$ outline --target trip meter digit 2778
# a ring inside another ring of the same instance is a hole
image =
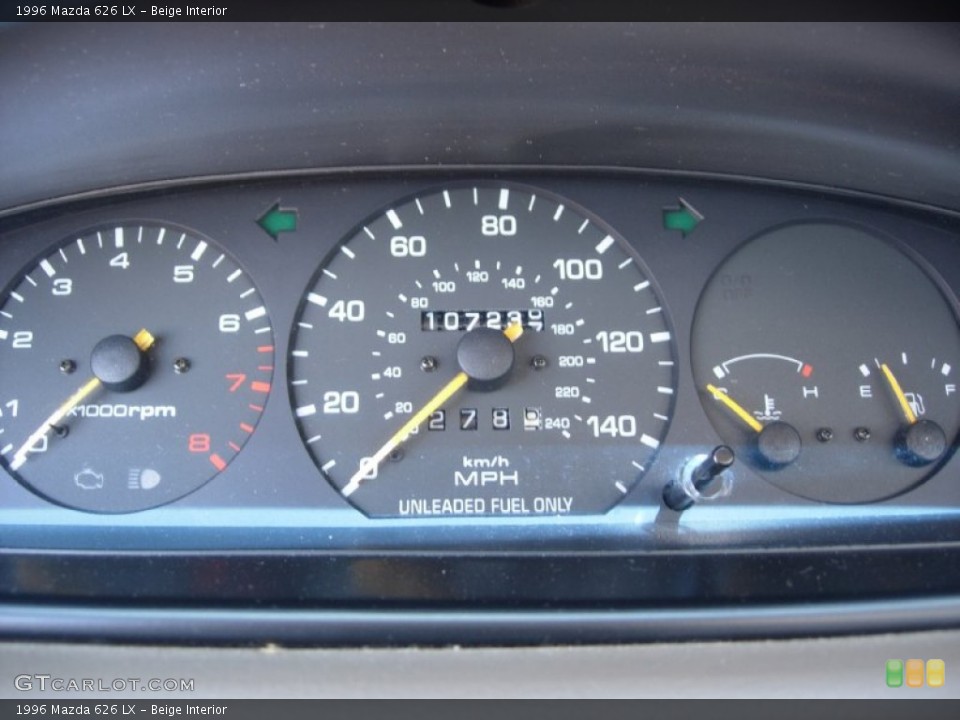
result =
[[[300,432],[319,469],[343,496],[369,516],[514,516],[600,513],[622,500],[649,467],[667,430],[674,402],[676,353],[669,318],[648,271],[626,242],[609,227],[566,200],[526,187],[479,184],[454,186],[403,201],[368,219],[327,257],[302,300],[292,337],[289,361],[290,390]]]

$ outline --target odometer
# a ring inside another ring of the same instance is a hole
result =
[[[428,331],[470,331],[479,327],[501,329],[512,323],[518,323],[526,330],[542,331],[544,327],[544,311],[536,309],[529,310],[458,310],[439,310],[421,311],[421,329]]]
[[[614,230],[570,202],[529,187],[477,184],[444,188],[393,205],[364,222],[325,259],[302,300],[290,345],[289,370],[291,396],[301,436],[321,472],[344,497],[369,516],[467,516],[584,514],[604,512],[621,500],[648,470],[666,433],[674,402],[676,351],[669,318],[650,274],[632,248]]]

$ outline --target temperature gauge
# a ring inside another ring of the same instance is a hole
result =
[[[755,353],[729,359],[713,367],[714,382],[705,384],[704,390],[712,396],[720,410],[741,435],[741,443],[748,448],[756,464],[770,470],[780,469],[796,461],[801,454],[802,442],[799,432],[791,422],[812,412],[821,392],[813,379],[813,366],[801,360],[779,354]]]

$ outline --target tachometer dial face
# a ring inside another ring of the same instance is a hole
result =
[[[447,188],[404,201],[368,219],[327,258],[305,294],[293,333],[289,363],[290,389],[298,425],[307,448],[331,484],[352,503],[370,516],[511,516],[601,513],[626,495],[652,463],[667,429],[674,401],[676,353],[669,319],[651,276],[627,243],[610,228],[568,201],[525,187],[480,184]]]
[[[956,368],[960,367],[960,334],[954,309],[931,273],[893,244],[858,228],[828,223],[799,223],[768,231],[742,247],[719,268],[702,294],[695,319],[692,342],[693,371],[704,408],[722,438],[737,449],[739,457],[773,483],[804,498],[843,503],[876,501],[906,491],[934,474],[951,455],[960,426]]]
[[[236,262],[209,240],[186,228],[148,223],[122,223],[75,235],[23,270],[0,304],[0,451],[3,466],[32,490],[53,501],[78,509],[97,512],[133,512],[168,502],[195,490],[227,467],[254,431],[271,386],[274,348],[268,313],[254,284]]]

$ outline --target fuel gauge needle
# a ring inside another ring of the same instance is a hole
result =
[[[881,369],[888,384],[897,401],[900,408],[908,425],[913,425],[917,423],[917,418],[906,397],[898,381],[886,363],[881,365]]]
[[[27,439],[15,452],[10,463],[10,469],[16,471],[26,463],[30,451],[52,431],[57,431],[60,421],[85,400],[101,388],[103,382],[97,377],[93,377],[86,382],[52,413]],[[134,336],[133,341],[142,352],[149,350],[155,342],[154,336],[147,329],[142,329]]]
[[[422,407],[372,456],[361,461],[360,466],[341,491],[343,497],[349,497],[359,488],[362,481],[370,477],[388,455],[409,438],[411,434],[437,410],[466,385],[469,380],[469,375],[461,370]],[[524,333],[521,323],[512,323],[502,333],[513,343]]]
[[[714,397],[723,404],[741,420],[753,430],[757,433],[763,432],[763,425],[738,403],[734,400],[724,391],[719,389],[711,384],[707,384],[706,388]]]

